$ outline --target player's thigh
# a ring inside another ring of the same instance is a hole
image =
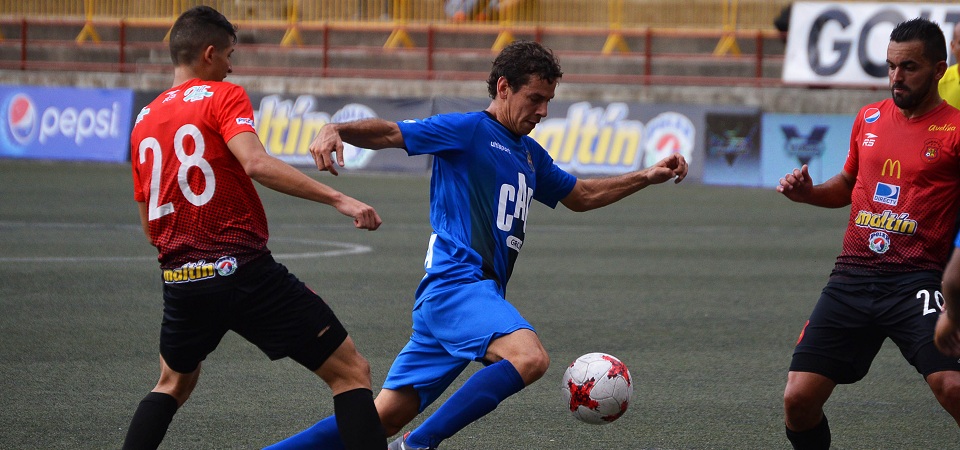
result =
[[[482,361],[487,355],[488,347],[493,340],[522,329],[534,330],[532,326],[500,293],[495,282],[487,280],[460,286],[434,295],[423,300],[414,312],[413,323],[414,330],[424,335],[429,335],[436,339],[451,355],[473,361]]]
[[[264,271],[260,278],[238,288],[238,307],[242,312],[232,326],[233,330],[258,347],[272,360],[288,357],[314,372],[347,340],[347,332],[332,310],[318,295],[279,264],[274,264]]]
[[[887,336],[875,325],[868,299],[872,294],[862,291],[859,286],[846,286],[829,283],[824,289],[803,330],[795,348],[790,368],[791,372],[807,372],[819,374],[829,378],[836,383],[843,384],[853,383],[864,378]]]
[[[402,391],[409,389],[415,390],[419,402],[417,410],[421,412],[436,400],[467,366],[472,360],[450,354],[442,344],[427,331],[419,331],[415,329],[410,338],[391,365],[383,385],[385,390]],[[418,311],[414,310],[414,322],[417,322]]]
[[[897,345],[905,359],[924,377],[936,372],[947,371],[960,371],[960,362],[955,358],[951,358],[938,351],[933,343],[933,338],[938,317],[943,310],[943,298],[940,292],[940,284],[938,278],[924,282],[905,284],[889,301],[890,305],[885,309],[886,313],[882,318],[884,327],[894,343]]]
[[[230,290],[213,282],[201,281],[192,285],[176,286],[165,286],[163,293],[164,302],[160,336],[160,353],[165,366],[178,373],[184,374],[194,372],[205,358],[217,347],[229,328],[229,318],[225,311],[231,296]]]

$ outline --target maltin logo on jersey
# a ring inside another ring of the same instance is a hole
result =
[[[901,189],[900,186],[879,182],[877,182],[873,199],[876,202],[888,205],[895,206],[897,205]]]
[[[878,254],[882,254],[889,250],[890,246],[890,241],[889,236],[886,232],[878,231],[870,234],[868,243],[870,250]]]

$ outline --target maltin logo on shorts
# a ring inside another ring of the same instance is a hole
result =
[[[877,231],[870,234],[869,239],[869,249],[878,254],[882,254],[889,250],[890,246],[890,242],[889,235],[886,233],[881,231]]]
[[[217,273],[221,276],[228,276],[233,274],[237,269],[237,262],[236,258],[229,256],[223,256],[216,261],[215,266]]]

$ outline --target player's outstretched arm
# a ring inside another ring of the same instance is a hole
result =
[[[343,123],[329,123],[323,126],[308,148],[315,161],[318,171],[328,171],[334,175],[338,174],[337,167],[344,167],[343,143],[346,142],[361,148],[376,150],[386,148],[404,148],[404,143],[399,128],[396,123],[377,118],[372,118]]]
[[[960,357],[960,249],[955,249],[944,271],[942,286],[945,302],[943,311],[938,319],[935,331],[934,341],[938,349],[943,353],[951,357]]]
[[[614,203],[648,186],[663,183],[672,179],[677,183],[681,182],[688,173],[688,165],[683,156],[679,154],[674,154],[663,159],[652,166],[636,171],[612,177],[585,179],[578,179],[574,188],[561,202],[568,209],[579,212],[595,209]]]
[[[794,202],[806,203],[816,206],[835,208],[846,206],[851,203],[851,196],[855,180],[853,176],[844,171],[819,185],[814,185],[809,173],[808,165],[804,164],[801,168],[789,172],[780,179],[776,190]]]
[[[247,174],[256,181],[266,187],[285,194],[314,201],[332,206],[343,214],[353,218],[355,227],[375,231],[382,222],[375,210],[369,206],[311,178],[297,169],[266,153],[258,137],[254,133],[244,132],[233,137],[227,144],[233,154],[237,157]]]

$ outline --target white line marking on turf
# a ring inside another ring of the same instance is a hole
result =
[[[279,260],[317,258],[330,257],[367,253],[372,251],[371,247],[364,245],[352,243],[322,240],[296,238],[272,237],[269,242],[274,243],[279,242],[297,244],[300,248],[308,246],[327,247],[333,247],[333,249],[307,252],[283,253],[272,253]],[[156,261],[156,255],[146,255],[144,256],[54,256],[22,257],[0,257],[0,263],[85,263],[89,262],[114,263],[141,261]],[[87,228],[108,229],[125,228],[140,229],[140,226],[129,226],[110,224],[28,223],[6,222],[0,221],[0,227],[65,228]]]

